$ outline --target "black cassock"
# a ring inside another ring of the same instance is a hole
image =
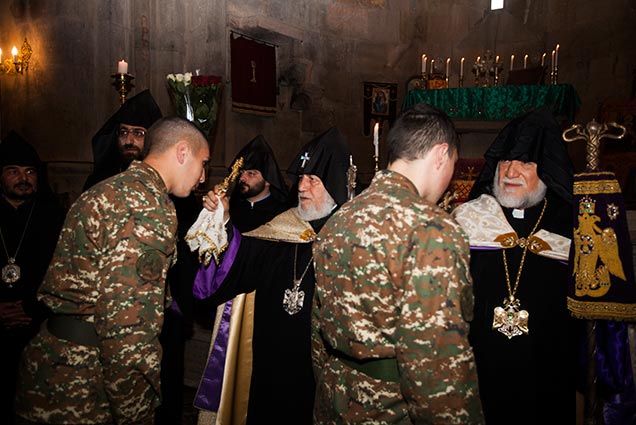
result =
[[[294,243],[269,241],[248,237],[242,237],[241,243],[228,275],[216,293],[204,302],[212,307],[229,300],[241,293],[247,293],[256,289],[253,337],[253,362],[247,420],[248,424],[311,424],[315,387],[311,358],[311,306],[314,293],[315,282],[311,249],[313,243]],[[303,306],[296,314],[288,314],[283,305],[285,291],[293,289],[293,279],[299,279],[305,273],[299,288],[304,294]],[[326,219],[322,219],[310,223],[317,233]]]
[[[508,293],[501,250],[472,250],[471,251],[471,272],[474,283],[475,305],[470,331],[470,341],[473,346],[477,364],[481,399],[487,424],[575,424],[575,406],[578,324],[570,315],[567,308],[568,267],[565,263],[527,252],[515,298],[520,301],[520,308],[529,312],[528,328],[530,333],[510,338],[493,328],[494,308],[501,306]],[[550,197],[539,228],[568,237],[572,234],[570,207],[555,197]],[[512,218],[512,208],[503,208],[506,218],[520,237],[527,237],[539,218],[543,203],[526,210],[524,219]],[[513,291],[523,250],[519,246],[506,250],[510,282]]]

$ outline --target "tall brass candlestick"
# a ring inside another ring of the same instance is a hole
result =
[[[117,73],[110,76],[114,79],[113,85],[115,89],[119,94],[120,98],[120,104],[124,105],[128,92],[135,86],[131,83],[134,78],[135,77],[127,73]]]

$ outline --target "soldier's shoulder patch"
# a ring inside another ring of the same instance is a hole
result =
[[[467,322],[471,322],[473,319],[474,299],[473,288],[469,285],[465,285],[462,289],[460,295],[460,304],[461,312],[463,319]]]
[[[156,250],[150,250],[145,252],[137,259],[136,266],[136,270],[138,275],[142,280],[149,281],[157,280],[161,277],[163,268],[163,256]]]

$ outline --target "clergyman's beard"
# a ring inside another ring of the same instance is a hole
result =
[[[534,191],[527,192],[520,197],[516,195],[506,193],[499,184],[499,168],[497,168],[493,182],[493,194],[501,206],[508,208],[524,209],[536,205],[544,199],[547,189],[547,187],[543,181],[539,179],[537,187]]]
[[[121,148],[120,154],[122,159],[122,162],[126,164],[130,164],[133,160],[137,160],[141,159],[142,153],[138,147],[134,145],[126,145]]]
[[[252,186],[250,186],[244,182],[239,182],[239,188],[241,195],[244,199],[248,199],[256,196],[262,193],[265,188],[265,181],[257,183]]]
[[[35,187],[31,184],[27,182],[22,182],[17,184],[11,188],[3,187],[2,193],[7,199],[11,199],[17,201],[25,201],[30,199],[34,197],[36,192]],[[25,189],[32,189],[26,192]]]
[[[297,211],[300,218],[306,221],[311,221],[320,219],[325,217],[329,215],[333,209],[337,205],[331,196],[327,193],[324,200],[321,204],[317,205],[314,203],[308,207],[303,209],[300,203],[297,207]]]

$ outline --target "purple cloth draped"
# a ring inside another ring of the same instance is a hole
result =
[[[597,320],[596,330],[597,336],[597,374],[601,392],[605,400],[604,409],[604,419],[606,425],[612,425],[633,424],[636,417],[636,394],[634,386],[633,373],[631,366],[630,350],[627,323],[615,321]]]
[[[224,255],[223,259],[218,267],[212,260],[208,266],[201,265],[199,270],[196,276],[193,288],[193,293],[194,297],[201,300],[209,297],[215,293],[227,275],[235,259],[241,239],[241,233],[235,228],[233,228],[233,237]]]
[[[193,403],[195,407],[210,411],[218,412],[223,382],[223,376],[229,336],[230,319],[232,307],[232,300],[225,302],[218,330],[207,364]],[[213,261],[207,266],[202,265],[196,276],[192,294],[198,299],[204,299],[212,295],[216,292],[227,275],[236,257],[241,240],[241,235],[235,227],[232,238],[221,262],[218,267]]]

